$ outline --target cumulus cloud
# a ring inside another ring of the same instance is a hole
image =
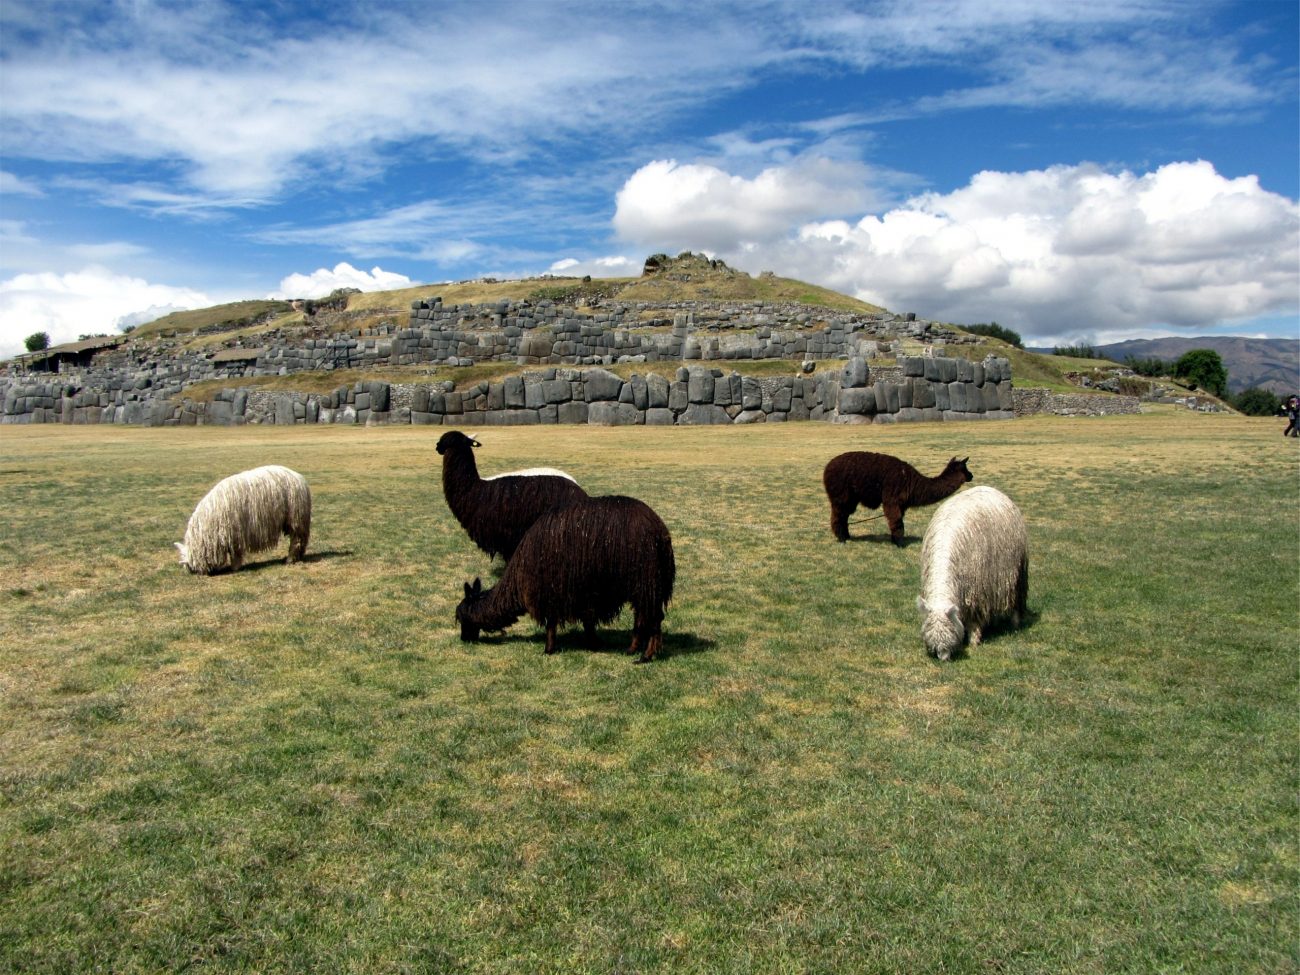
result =
[[[0,282],[0,357],[10,357],[25,351],[24,338],[36,332],[48,332],[52,346],[75,340],[82,334],[113,333],[125,324],[138,324],[140,312],[160,308],[171,310],[209,306],[214,303],[207,295],[195,290],[153,283],[139,278],[116,274],[102,267],[89,266],[79,271],[68,273],[23,273]]]
[[[639,277],[644,263],[625,256],[606,256],[591,259],[581,260],[573,258],[566,258],[555,262],[548,268],[548,273],[572,277],[580,277],[589,275],[593,278]]]
[[[338,288],[356,288],[362,291],[376,291],[395,290],[409,287],[417,283],[404,275],[385,271],[376,265],[369,273],[358,269],[345,262],[341,262],[331,269],[322,268],[305,275],[296,273],[282,279],[278,290],[269,294],[268,298],[278,299],[295,298],[317,298],[326,296]]]
[[[653,163],[636,172],[619,195],[615,227],[651,247],[703,246],[750,272],[769,266],[893,309],[956,322],[997,321],[1038,340],[1114,334],[1155,324],[1196,329],[1269,314],[1294,314],[1300,304],[1300,209],[1295,202],[1264,190],[1254,176],[1228,179],[1206,161],[1169,164],[1149,173],[1109,172],[1091,164],[1017,173],[981,172],[954,193],[920,195],[879,215],[783,223],[798,207],[783,209],[741,179],[668,162]],[[766,182],[773,186],[790,185],[784,173],[768,172]]]
[[[798,160],[789,165],[768,167],[752,179],[731,174],[711,165],[680,164],[675,160],[656,160],[638,169],[617,194],[614,227],[619,237],[632,242],[660,241],[670,251],[689,245],[707,250],[721,249],[741,241],[771,239],[796,223],[862,208],[870,199],[868,168],[859,164],[817,158]]]

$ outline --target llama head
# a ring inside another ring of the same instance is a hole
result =
[[[917,607],[925,616],[922,625],[922,636],[928,651],[931,655],[942,661],[950,660],[955,652],[965,643],[966,633],[958,608],[950,602],[927,604],[923,597],[918,596],[916,603]]]
[[[191,571],[195,572],[189,561],[189,554],[187,546],[180,542],[175,542],[174,544],[178,551],[179,555],[179,563]]]
[[[960,471],[964,476],[966,482],[973,480],[973,476],[967,466],[968,457],[959,460],[955,456],[950,459],[946,468],[945,473]]]
[[[443,455],[450,450],[465,448],[473,448],[482,446],[477,440],[459,431],[449,431],[440,438],[435,448],[438,455]]]
[[[483,591],[480,578],[476,578],[472,584],[464,583],[464,597],[457,607],[455,615],[461,629],[461,640],[467,642],[474,642],[479,639],[481,628],[477,623],[471,622],[475,607],[483,598]]]

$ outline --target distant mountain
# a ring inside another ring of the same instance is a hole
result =
[[[1252,387],[1266,388],[1278,395],[1290,395],[1300,389],[1300,339],[1264,339],[1227,336],[1206,336],[1197,338],[1175,337],[1130,340],[1113,344],[1093,346],[1097,353],[1114,362],[1122,363],[1128,358],[1157,358],[1171,363],[1191,349],[1212,349],[1219,354],[1228,372],[1229,391],[1235,394]],[[1051,349],[1035,350],[1051,353]]]

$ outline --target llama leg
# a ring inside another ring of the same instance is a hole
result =
[[[978,626],[971,626],[968,631],[968,645],[972,648],[977,647],[980,643],[982,635],[982,628]]]
[[[904,530],[903,509],[897,505],[886,502],[883,508],[889,527],[891,540],[895,545],[901,547],[904,543]]]
[[[654,659],[658,654],[662,645],[662,635],[661,631],[657,630],[647,640],[644,652],[636,659],[635,663],[647,663]]]
[[[848,520],[857,506],[852,501],[841,503],[831,500],[831,529],[834,536],[839,542],[845,542],[849,539]]]
[[[556,644],[557,624],[551,620],[546,623],[546,639],[545,654],[550,655],[554,654],[557,648]]]
[[[584,644],[589,649],[595,649],[597,645],[596,632],[596,623],[594,617],[583,617],[584,639]]]
[[[661,610],[652,610],[646,613],[636,613],[634,620],[634,634],[632,652],[641,651],[635,662],[644,663],[654,658],[661,648],[663,614]]]

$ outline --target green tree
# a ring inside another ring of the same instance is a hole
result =
[[[1242,413],[1251,416],[1275,416],[1279,413],[1282,403],[1280,398],[1270,391],[1259,387],[1252,387],[1242,392],[1231,400],[1233,407]]]
[[[1173,367],[1173,375],[1177,378],[1186,380],[1198,388],[1220,397],[1226,393],[1228,374],[1218,353],[1209,349],[1191,349],[1178,358]]]
[[[28,352],[33,352],[42,351],[48,349],[50,344],[50,338],[48,333],[44,331],[40,331],[30,335],[23,341]]]
[[[964,330],[973,334],[997,338],[1017,348],[1023,348],[1023,341],[1020,334],[995,322],[959,326]]]
[[[1102,357],[1090,343],[1080,343],[1075,345],[1059,346],[1054,347],[1053,355],[1067,357],[1095,359]]]
[[[1147,357],[1137,358],[1129,355],[1125,360],[1125,365],[1137,374],[1142,376],[1153,377],[1168,375],[1171,369],[1170,365],[1157,357]]]

